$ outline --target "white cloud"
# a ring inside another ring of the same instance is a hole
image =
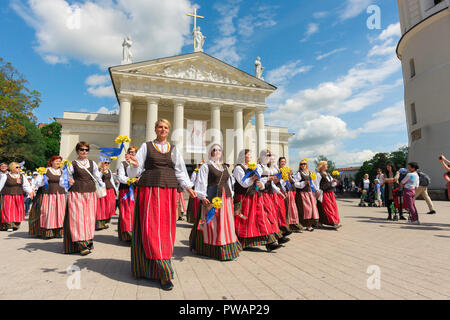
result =
[[[298,61],[290,62],[276,69],[268,71],[266,79],[269,83],[276,84],[282,83],[289,79],[290,79],[299,74],[305,73],[312,69],[312,66],[302,66],[300,60],[296,60]]]
[[[111,97],[111,98],[115,97],[115,93],[113,87],[111,83],[110,76],[108,75],[95,74],[90,76],[85,80],[86,85],[88,85],[88,87],[87,91],[91,94],[97,97],[102,98],[107,97]]]
[[[357,16],[361,13],[367,9],[367,7],[375,0],[346,0],[345,7],[341,12],[340,15],[341,20],[344,20],[356,17]]]
[[[133,42],[132,50],[136,61],[179,54],[189,33],[191,18],[185,15],[192,10],[189,0],[167,0],[163,1],[155,0],[90,0],[84,1],[52,0],[33,0],[25,3],[24,0],[11,0],[11,6],[36,32],[36,43],[35,50],[49,63],[64,63],[73,58],[86,64],[96,64],[104,68],[120,64],[122,57],[122,44],[124,36],[131,35]]]
[[[378,38],[379,40],[383,40],[383,41],[393,37],[401,37],[401,33],[400,24],[398,21],[398,23],[389,25],[380,35]]]
[[[97,97],[102,98],[111,98],[115,97],[115,93],[112,85],[108,85],[110,86],[102,86],[90,87],[87,89],[89,93]]]
[[[104,106],[99,108],[96,112],[96,113],[107,114],[119,114],[119,108],[118,104],[116,104],[111,108],[113,109],[109,109],[105,107]]]
[[[319,32],[319,24],[315,23],[310,23],[306,31],[303,39],[299,41],[304,42],[305,42],[314,34]]]
[[[96,86],[103,85],[110,82],[110,76],[108,75],[103,75],[95,74],[90,76],[86,79],[85,83],[90,86]]]
[[[344,48],[338,48],[340,49],[336,49],[324,54],[317,56],[316,59],[317,60],[319,61],[327,57],[337,53],[342,52],[348,49]]]
[[[313,13],[313,17],[317,19],[320,19],[328,16],[329,14],[329,12],[328,12],[322,11],[324,12],[317,12]]]
[[[277,8],[273,6],[263,6],[258,8],[257,8],[256,12],[252,15],[248,15],[243,17],[238,20],[238,32],[242,37],[247,38],[252,36],[256,28],[269,28],[275,26],[277,23],[274,18],[274,10]]]
[[[406,119],[404,105],[404,101],[399,101],[393,106],[384,109],[376,113],[372,114],[373,119],[369,121],[361,128],[358,131],[365,133],[381,132],[394,131],[401,131],[406,130]]]

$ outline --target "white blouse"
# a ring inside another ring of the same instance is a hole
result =
[[[184,160],[181,154],[175,146],[174,154],[172,156],[172,160],[174,163],[174,167],[175,175],[182,188],[186,190],[191,188],[195,185],[190,181],[187,171]],[[143,143],[136,154],[136,158],[138,162],[138,168],[134,168],[132,165],[127,168],[127,173],[130,178],[134,178],[140,176],[145,170],[144,166],[147,155],[147,144]],[[163,144],[158,141],[152,142],[155,147],[164,153],[168,151],[171,146],[169,143],[163,143]]]
[[[20,175],[20,177],[22,180],[22,188],[26,193],[30,193],[33,192],[33,189],[28,180],[24,175]],[[8,174],[4,174],[0,175],[0,192],[3,189],[7,179],[7,175],[11,176],[12,178],[17,179],[12,176],[11,173],[6,173]]]
[[[301,189],[305,188],[306,184],[306,181],[302,180],[301,173],[300,171],[296,173],[297,174],[293,176],[294,182],[296,188]],[[305,172],[302,173],[306,174]]]
[[[246,174],[244,170],[240,166],[236,166],[233,172],[233,176],[238,183],[244,188],[248,188],[253,185],[256,181],[254,181],[250,178],[248,178],[242,182],[242,179],[245,175]],[[258,164],[256,169],[260,176],[261,174],[262,176],[263,171],[262,167]],[[259,190],[263,190],[265,187],[263,182],[263,187]],[[242,164],[247,170],[247,165],[243,164]]]
[[[195,185],[195,189],[200,200],[207,198],[208,177],[209,173],[209,169],[208,164],[209,164],[213,165],[216,169],[222,172],[225,170],[220,168],[219,167],[215,162],[210,160],[209,162],[202,165],[199,170],[197,175],[197,179]],[[231,175],[227,182],[229,188],[232,194],[232,198],[234,196],[233,185],[233,179]]]
[[[263,170],[263,175],[267,175],[269,176],[274,175],[278,173],[278,170],[275,168],[270,168],[266,165],[260,164]],[[273,192],[274,191],[279,194],[283,193],[280,190],[272,180],[271,183]],[[261,181],[264,185],[265,184],[268,182],[268,177],[265,177],[261,179]]]
[[[35,181],[34,182],[34,186],[36,190],[43,186],[44,186],[44,182],[43,175],[38,175]],[[51,172],[49,167],[46,171],[47,173],[49,170],[53,175],[57,175],[61,176],[62,174],[62,170],[58,168],[55,172],[52,168],[52,171]]]
[[[315,189],[318,190],[320,189],[320,182],[322,178],[322,175],[319,173],[316,174],[317,178],[315,181]],[[327,173],[325,173],[326,175],[326,179],[330,182],[332,187],[335,187],[337,184],[337,182],[333,182],[333,178]]]
[[[101,186],[105,186],[104,182],[102,181],[100,173],[97,164],[93,161],[93,175]],[[67,167],[68,177],[68,179],[72,179],[73,181],[73,177],[74,171],[73,164],[71,164],[71,165]],[[84,171],[83,167],[87,169],[91,168],[90,167],[90,161],[87,161],[87,165],[85,166],[81,165],[81,162],[82,161],[74,160],[75,161],[73,162],[78,161],[80,164],[77,164],[80,169]],[[64,174],[62,174],[61,173],[59,185],[65,188],[64,181]]]
[[[115,182],[113,176],[112,172],[109,168],[108,170],[110,173],[110,181],[116,192],[117,195],[118,193],[118,187]],[[103,175],[103,172],[99,171],[100,173],[100,180],[103,181],[102,179]]]
[[[196,171],[194,171],[191,176],[190,181],[195,185],[197,179],[197,175],[198,175]]]

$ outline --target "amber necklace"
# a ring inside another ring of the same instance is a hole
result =
[[[168,147],[166,152],[162,152],[159,148],[157,144],[157,140],[155,140],[154,139],[153,144],[156,150],[160,153],[165,154],[169,153],[170,149],[170,144],[167,142],[165,142],[166,145],[167,143]]]

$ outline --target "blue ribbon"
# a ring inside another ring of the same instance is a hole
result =
[[[261,179],[261,177],[257,171],[257,169],[250,171],[246,173],[244,177],[242,178],[241,182],[243,182],[248,178],[255,174],[256,174],[259,179]]]
[[[48,181],[46,174],[46,173],[43,174],[43,178],[45,189],[46,190],[47,190],[49,186]]]
[[[207,224],[211,221],[214,216],[216,212],[216,208],[214,206],[208,211],[206,219],[206,224]]]
[[[311,178],[309,178],[310,186],[312,190],[313,193],[317,192],[316,191],[314,187],[314,185]]]
[[[129,192],[124,196],[123,195],[123,200],[125,200],[129,197],[130,197],[130,201],[134,202],[135,201],[134,196],[134,188],[132,183],[129,188]]]
[[[103,156],[110,157],[115,157],[121,154],[122,151],[124,147],[124,143],[122,142],[119,148],[98,148],[102,151],[99,153]]]
[[[69,183],[68,172],[67,164],[66,162],[63,168],[63,171],[64,185],[67,191],[70,187]]]
[[[287,192],[291,187],[292,186],[291,183],[288,181],[290,180],[285,180]],[[283,180],[282,177],[282,173],[280,172],[274,175],[274,176],[278,178],[279,180]]]

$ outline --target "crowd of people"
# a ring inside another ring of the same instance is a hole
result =
[[[193,224],[189,239],[190,247],[197,254],[224,261],[236,259],[242,251],[261,246],[269,252],[280,248],[288,242],[290,234],[322,228],[337,230],[341,225],[334,193],[337,182],[327,171],[328,165],[326,161],[320,162],[316,172],[309,171],[307,159],[302,160],[296,173],[287,167],[285,158],[276,159],[269,150],[262,151],[256,163],[250,150],[242,150],[233,169],[223,161],[223,150],[220,144],[213,144],[208,153],[208,161],[200,163],[190,178],[180,151],[167,140],[170,130],[170,123],[163,119],[155,123],[156,139],[142,144],[140,148],[132,146],[128,148],[124,161],[120,163],[116,175],[110,169],[111,159],[102,159],[99,164],[87,158],[91,147],[88,142],[81,141],[74,147],[78,157],[71,162],[56,155],[50,158],[45,169],[32,177],[21,174],[21,165],[14,162],[8,165],[0,164],[0,183],[1,231],[16,231],[25,219],[25,199],[32,199],[29,220],[29,234],[46,239],[63,238],[63,254],[78,253],[88,256],[94,249],[94,235],[96,230],[106,229],[119,206],[118,239],[131,242],[131,255],[132,273],[137,279],[142,277],[159,281],[164,290],[172,289],[173,270],[171,262],[174,246],[177,220],[181,219],[183,212],[187,212],[187,221]],[[183,192],[188,192],[190,199],[185,209]]]

